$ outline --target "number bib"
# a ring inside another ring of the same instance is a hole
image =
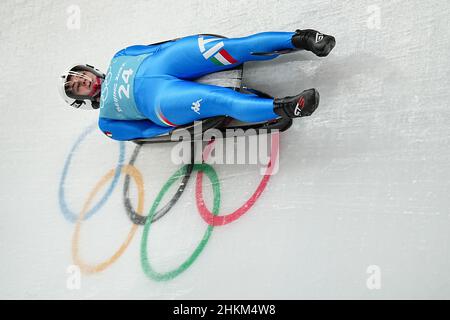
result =
[[[139,120],[147,118],[137,108],[134,97],[134,81],[137,70],[148,54],[145,54],[137,56],[120,56],[113,58],[110,65],[104,81],[102,84],[100,103],[100,117],[119,120]]]

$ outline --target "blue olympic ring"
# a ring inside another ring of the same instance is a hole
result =
[[[78,214],[69,209],[66,202],[65,197],[65,189],[64,187],[66,178],[72,157],[75,151],[86,137],[89,134],[96,128],[96,124],[93,124],[85,129],[76,141],[73,146],[69,153],[68,157],[66,158],[59,186],[59,203],[61,211],[66,219],[74,224],[78,218]],[[119,150],[120,148],[118,163],[116,167],[116,172],[113,179],[106,192],[96,205],[89,210],[84,217],[84,220],[86,220],[93,216],[106,202],[109,197],[114,189],[120,177],[121,169],[124,163],[125,157],[125,145],[123,142],[119,142]]]

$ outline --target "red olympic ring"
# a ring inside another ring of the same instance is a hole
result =
[[[199,171],[196,178],[196,202],[199,213],[206,223],[212,226],[222,226],[230,223],[238,219],[248,211],[255,203],[266,187],[278,157],[279,137],[279,132],[271,133],[271,152],[269,164],[268,164],[264,175],[255,191],[252,195],[243,205],[233,212],[225,215],[218,216],[214,215],[206,206],[204,200],[202,190],[203,172]],[[206,147],[203,153],[203,159],[206,160],[210,155],[214,141],[211,141]]]

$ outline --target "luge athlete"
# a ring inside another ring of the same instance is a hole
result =
[[[319,105],[319,92],[315,89],[308,89],[296,95],[282,98],[269,99],[250,94],[239,93],[229,88],[198,83],[191,81],[207,74],[233,68],[248,61],[270,60],[275,58],[284,50],[308,50],[321,57],[327,56],[335,45],[335,38],[310,29],[292,32],[263,32],[240,38],[226,38],[210,35],[194,35],[157,44],[131,46],[117,52],[112,59],[106,75],[89,64],[78,64],[71,67],[60,77],[60,93],[69,105],[82,109],[99,109],[99,128],[109,137],[116,140],[128,140],[152,137],[172,131],[175,127],[214,116],[225,115],[246,122],[257,122],[275,119],[280,116],[293,118],[311,115]],[[270,53],[261,56],[254,53]]]

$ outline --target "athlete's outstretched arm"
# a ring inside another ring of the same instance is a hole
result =
[[[147,138],[155,136],[166,133],[174,129],[171,127],[163,127],[156,124],[149,120],[117,120],[105,118],[100,117],[98,124],[100,129],[107,135],[111,138],[120,141],[124,141],[141,138]]]

